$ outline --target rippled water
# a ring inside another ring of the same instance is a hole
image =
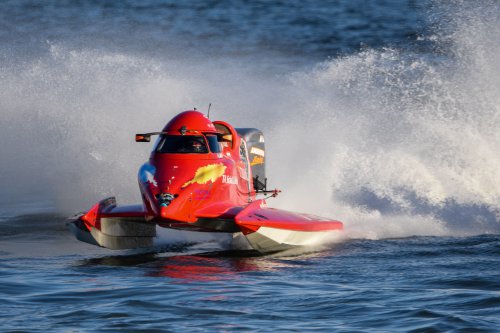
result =
[[[372,46],[395,44],[404,44],[416,39],[423,31],[430,7],[430,1],[341,1],[318,4],[313,1],[302,1],[296,0],[283,2],[226,0],[208,1],[120,1],[89,1],[85,2],[14,0],[0,3],[0,18],[4,23],[0,36],[0,40],[24,49],[28,52],[39,52],[45,41],[62,41],[76,48],[89,46],[123,51],[129,53],[168,54],[187,57],[227,56],[238,57],[257,54],[257,58],[278,56],[280,61],[293,60],[301,63],[320,60],[342,53],[350,53],[359,49],[361,45]]]
[[[492,235],[465,237],[415,237],[379,240],[350,240],[319,252],[261,257],[252,252],[216,251],[217,245],[208,243],[200,244],[174,243],[163,248],[141,253],[111,252],[75,242],[65,229],[63,218],[51,215],[35,215],[16,218],[0,224],[1,284],[2,331],[131,331],[135,330],[158,331],[337,331],[341,332],[364,331],[462,331],[495,332],[499,326],[500,289],[500,237]]]
[[[84,1],[21,1],[0,1],[0,327],[0,331],[157,331],[444,332],[496,332],[500,326],[500,131],[500,61],[500,13],[498,1],[340,1],[319,3],[312,1]],[[133,133],[156,130],[178,112],[195,106],[202,109],[210,103],[216,117],[242,127],[257,127],[265,132],[269,183],[284,191],[270,206],[334,217],[345,222],[345,240],[315,251],[259,256],[255,252],[231,251],[222,243],[183,233],[169,233],[164,246],[141,251],[110,251],[77,242],[65,227],[65,217],[86,209],[102,198],[116,194],[119,203],[138,203],[137,169],[147,158],[150,146],[133,144]]]

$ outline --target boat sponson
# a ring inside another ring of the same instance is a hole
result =
[[[342,222],[323,218],[308,214],[294,213],[272,208],[267,208],[264,200],[256,200],[245,208],[235,217],[235,221],[253,248],[258,251],[264,253],[277,252],[300,246],[314,246],[326,241],[331,237],[332,233],[342,230],[343,226]]]
[[[89,231],[83,224],[80,218],[69,223],[70,229],[79,240],[95,245],[111,249],[130,249],[148,247],[153,246],[156,235],[156,226],[155,224],[136,217],[126,218],[100,218],[100,224],[101,230],[92,226]]]

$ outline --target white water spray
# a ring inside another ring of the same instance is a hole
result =
[[[445,58],[432,57],[390,49],[364,51],[358,54],[324,62],[315,68],[280,76],[271,76],[229,60],[194,64],[189,61],[164,61],[99,50],[72,50],[59,43],[50,44],[48,55],[22,64],[3,56],[0,68],[1,155],[0,170],[0,199],[4,202],[23,202],[52,200],[60,211],[71,212],[85,209],[103,197],[115,195],[122,204],[140,201],[136,180],[136,170],[148,157],[151,146],[133,143],[134,133],[159,130],[175,113],[197,106],[200,110],[212,102],[212,118],[222,119],[242,127],[256,127],[264,130],[268,152],[268,175],[270,184],[285,191],[278,199],[270,204],[288,209],[326,215],[346,221],[346,228],[351,236],[374,238],[499,232],[500,186],[500,90],[499,40],[500,26],[497,14],[476,13],[458,19],[451,32],[433,37],[446,39],[449,51]]]

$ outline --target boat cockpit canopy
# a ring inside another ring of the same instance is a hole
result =
[[[214,134],[207,134],[205,135],[162,135],[159,140],[154,150],[157,153],[191,154],[205,154],[210,152],[215,153],[221,153],[221,148],[216,135]]]

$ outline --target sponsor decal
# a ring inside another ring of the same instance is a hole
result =
[[[251,154],[258,155],[264,157],[265,155],[264,149],[263,151],[262,149],[256,147],[252,147],[250,151]]]
[[[158,186],[158,185],[155,179],[153,174],[149,172],[146,171],[146,176],[147,182],[151,183],[152,184],[156,187]]]
[[[231,184],[237,184],[238,182],[236,177],[232,176],[223,175],[222,178],[222,183]]]
[[[157,182],[155,178],[156,168],[150,164],[146,163],[140,168],[139,175],[141,182],[145,183],[149,183],[156,187],[158,186]]]
[[[264,158],[260,156],[254,156],[253,159],[250,164],[252,166],[262,164],[264,163]]]
[[[208,190],[200,189],[196,189],[194,192],[194,200],[206,200],[210,198],[210,191]]]
[[[198,168],[195,173],[193,179],[185,183],[182,187],[183,189],[189,185],[197,183],[198,184],[205,184],[209,182],[213,183],[225,173],[226,167],[223,163],[216,164],[212,164]]]

